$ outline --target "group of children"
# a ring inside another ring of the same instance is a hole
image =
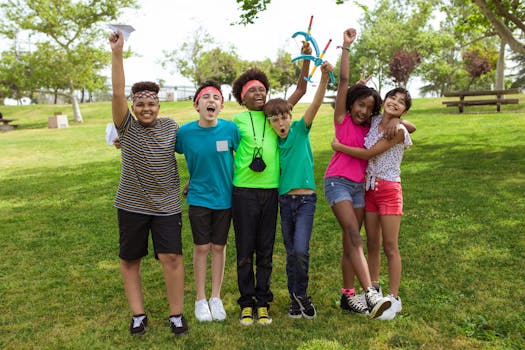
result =
[[[109,36],[112,52],[113,120],[118,132],[122,154],[122,174],[115,201],[119,219],[121,269],[126,295],[133,315],[130,326],[131,335],[143,334],[147,327],[140,277],[140,261],[147,253],[148,237],[151,232],[155,256],[161,263],[168,295],[170,328],[175,335],[187,333],[188,327],[182,312],[184,288],[184,268],[182,257],[180,184],[174,151],[185,155],[190,180],[183,193],[186,197],[194,244],[193,264],[196,290],[195,315],[198,321],[224,320],[227,316],[220,297],[225,261],[225,251],[230,222],[234,225],[240,313],[239,320],[242,325],[272,324],[269,311],[273,296],[270,285],[277,216],[279,211],[286,258],[289,298],[289,316],[295,318],[315,318],[316,310],[308,293],[309,249],[317,198],[309,133],[314,119],[323,101],[332,65],[325,61],[321,67],[322,77],[313,100],[302,118],[292,122],[292,108],[306,92],[309,61],[304,59],[296,90],[288,99],[266,99],[270,84],[265,73],[255,68],[247,70],[233,83],[232,95],[246,110],[229,121],[218,118],[224,99],[219,85],[211,80],[200,86],[194,96],[194,107],[200,119],[182,126],[167,118],[159,118],[158,84],[149,82],[137,83],[132,86],[133,101],[130,112],[126,101],[123,62],[123,35],[118,32]],[[348,88],[348,48],[355,39],[355,29],[344,31],[339,82],[334,113],[335,138],[332,143],[334,154],[326,171],[324,187],[326,197],[343,231],[343,255],[341,263],[343,274],[341,309],[390,320],[402,309],[398,294],[401,264],[397,242],[402,211],[402,198],[399,171],[403,149],[411,144],[407,129],[415,130],[412,124],[399,119],[410,107],[410,94],[402,88],[387,93],[381,116],[381,99],[375,91],[360,83]],[[388,261],[390,294],[383,298],[379,285],[380,248],[382,239]],[[207,300],[205,292],[208,253],[211,252],[211,297]],[[364,255],[360,229],[364,217],[367,236],[368,263]],[[355,273],[365,294],[357,295],[353,286]],[[308,55],[312,49],[305,43],[301,52]]]

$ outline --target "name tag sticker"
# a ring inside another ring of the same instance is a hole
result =
[[[220,141],[216,141],[216,147],[218,152],[223,152],[228,151],[228,141],[226,140],[218,140]]]

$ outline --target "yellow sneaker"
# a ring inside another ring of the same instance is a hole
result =
[[[245,325],[246,326],[252,325],[254,321],[253,316],[253,311],[252,307],[244,307],[241,309],[241,313],[239,319],[241,325]]]
[[[268,308],[266,307],[258,307],[257,310],[257,323],[261,325],[270,325],[272,322],[272,320],[270,316],[269,315]]]

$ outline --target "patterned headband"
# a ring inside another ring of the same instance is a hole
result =
[[[139,91],[134,94],[133,95],[133,102],[134,102],[138,99],[151,99],[158,103],[159,102],[159,98],[157,94],[157,93],[154,92],[149,90],[141,90],[143,91]]]

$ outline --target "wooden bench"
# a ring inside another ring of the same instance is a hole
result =
[[[459,100],[451,101],[443,101],[442,103],[449,107],[453,107],[457,106],[459,109],[459,113],[464,113],[464,106],[491,105],[495,105],[498,113],[501,109],[501,105],[506,104],[518,104],[520,99],[514,98],[511,99],[503,97],[506,95],[519,94],[521,89],[515,88],[517,89],[499,90],[469,91],[457,91],[444,93],[444,97],[459,97]],[[465,97],[479,97],[486,96],[490,98],[476,99],[465,99]],[[495,99],[491,97],[495,95]]]
[[[0,131],[7,131],[15,129],[18,125],[10,125],[9,123],[14,121],[16,119],[12,119],[0,118]]]

